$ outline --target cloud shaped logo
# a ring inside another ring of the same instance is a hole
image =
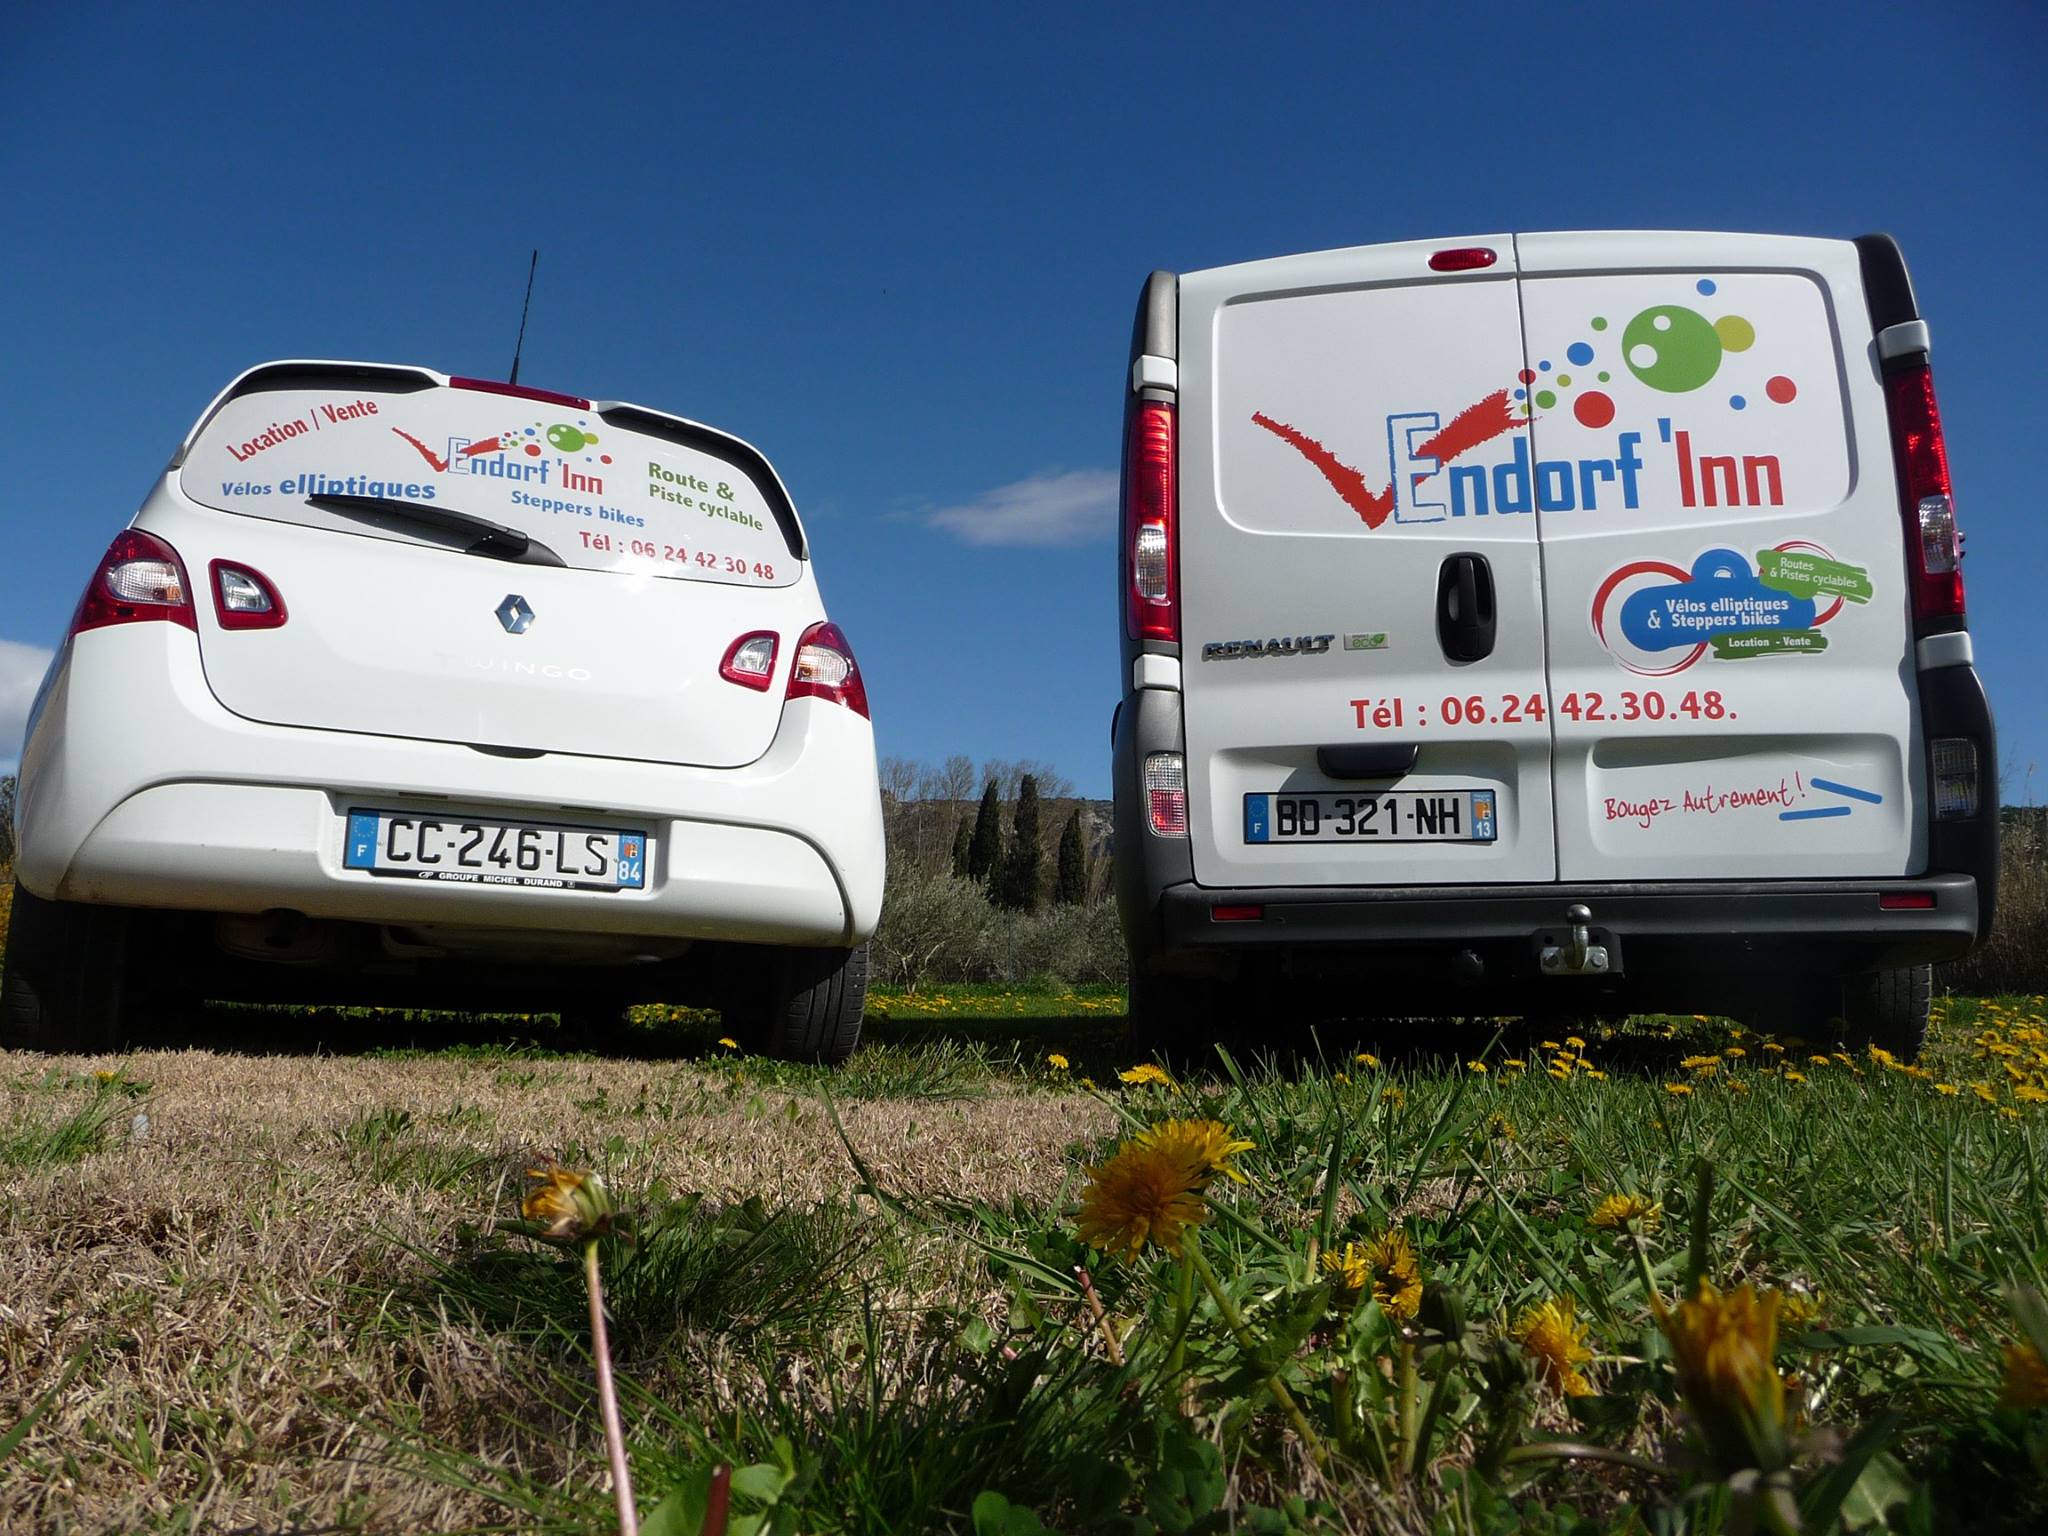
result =
[[[1641,587],[1630,593],[1622,605],[1618,623],[1623,638],[1640,650],[1652,653],[1698,646],[1717,635],[1740,631],[1811,630],[1817,621],[1815,600],[1764,587],[1750,562],[1739,552],[1723,548],[1706,551],[1694,561],[1690,574],[1672,582]]]

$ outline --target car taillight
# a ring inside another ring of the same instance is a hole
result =
[[[779,638],[775,632],[759,631],[739,636],[728,649],[720,665],[720,675],[728,681],[757,691],[767,691],[771,684]]]
[[[1188,832],[1185,763],[1181,753],[1155,753],[1147,756],[1143,767],[1149,829],[1156,835],[1171,837],[1186,837]]]
[[[1128,578],[1126,597],[1127,634],[1131,638],[1178,642],[1180,636],[1177,605],[1178,550],[1177,546],[1176,411],[1172,403],[1142,399],[1132,409],[1125,457],[1124,516]]]
[[[1885,379],[1904,523],[1913,614],[1917,622],[1961,618],[1965,612],[1965,593],[1961,568],[1961,538],[1956,519],[1944,439],[1929,364],[1920,361],[1895,369]]]
[[[93,575],[73,615],[69,632],[73,635],[108,626],[138,622],[161,621],[179,624],[196,632],[196,619],[181,558],[167,542],[132,527],[117,534]]]
[[[835,623],[825,622],[811,626],[801,637],[786,690],[785,699],[815,697],[843,704],[865,718],[872,718],[864,683],[847,638]]]
[[[288,613],[282,598],[268,578],[251,567],[214,559],[210,565],[214,607],[221,628],[231,630],[266,629],[280,627],[287,621]]]

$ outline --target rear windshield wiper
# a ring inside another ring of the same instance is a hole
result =
[[[307,496],[307,504],[347,514],[368,513],[475,536],[475,542],[466,547],[466,552],[520,563],[565,567],[566,563],[554,550],[520,530],[434,504],[393,497],[339,493]]]

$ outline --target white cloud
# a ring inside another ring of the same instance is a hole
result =
[[[28,712],[53,653],[47,648],[0,639],[0,768],[10,767],[18,757]]]
[[[970,501],[923,514],[924,521],[972,546],[1046,547],[1078,544],[1111,533],[1115,525],[1119,476],[1114,470],[1096,469],[1040,473],[982,493]]]

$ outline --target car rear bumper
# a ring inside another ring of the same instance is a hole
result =
[[[38,896],[115,905],[237,913],[286,909],[314,917],[385,923],[795,944],[856,944],[871,934],[879,915],[884,860],[871,728],[866,720],[829,701],[793,700],[770,751],[743,769],[705,769],[556,754],[519,758],[453,744],[264,725],[226,712],[208,691],[192,636],[175,626],[150,624],[94,631],[78,638],[39,713],[22,759],[19,879]],[[411,810],[446,819],[459,812],[644,832],[654,841],[646,890],[616,893],[411,881],[342,868],[343,831],[350,808]]]
[[[1448,973],[1451,961],[1467,979],[1505,980],[1545,976],[1539,959],[1544,947],[1570,943],[1572,907],[1586,908],[1588,939],[1611,949],[1615,980],[1634,981],[1664,974],[1712,975],[1725,967],[1811,970],[1814,974],[1883,968],[1956,958],[1976,941],[1979,893],[1971,876],[1947,874],[1920,878],[1551,885],[1524,887],[1316,888],[1221,889],[1182,885],[1160,894],[1161,960],[1177,957],[1246,958],[1261,948],[1290,951],[1297,961],[1369,964],[1395,971]]]

